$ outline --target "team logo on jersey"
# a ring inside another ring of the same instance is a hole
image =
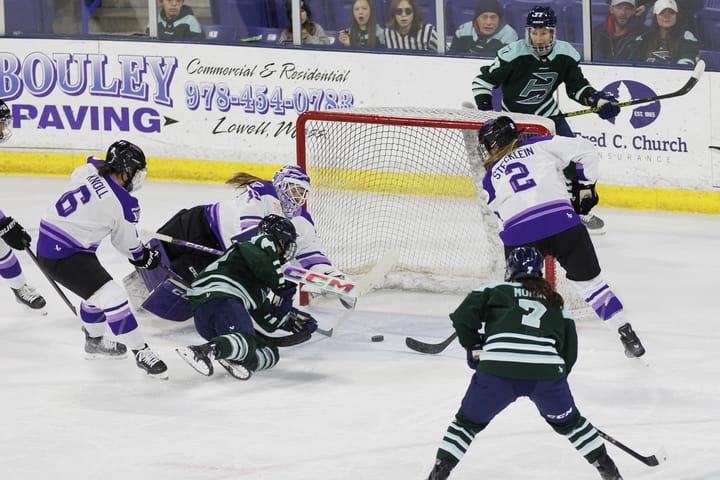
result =
[[[620,115],[609,120],[613,125],[617,122],[627,121],[629,112],[629,123],[636,129],[646,127],[656,120],[659,116],[661,105],[659,101],[638,105],[634,108],[628,108],[622,109]],[[609,84],[602,89],[613,94],[621,101],[628,99],[654,97],[658,94],[645,84],[631,80],[620,80]]]

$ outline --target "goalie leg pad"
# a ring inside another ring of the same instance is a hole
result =
[[[185,321],[192,317],[192,311],[186,298],[186,286],[175,279],[169,278],[166,273],[164,280],[152,291],[148,297],[142,304],[142,308],[151,313],[161,318],[172,321]]]

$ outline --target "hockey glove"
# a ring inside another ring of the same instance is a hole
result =
[[[139,268],[150,270],[157,268],[160,264],[161,260],[161,256],[159,251],[155,249],[145,246],[144,248],[142,257],[136,260],[129,260],[129,262]]]
[[[4,217],[0,222],[0,237],[12,248],[18,250],[24,250],[25,248],[30,246],[31,238],[24,228],[11,217]]]
[[[283,318],[289,313],[293,306],[293,300],[298,287],[292,285],[291,287],[275,292],[270,307],[270,314],[276,318]]]
[[[477,366],[478,360],[479,355],[482,350],[482,344],[474,344],[471,348],[467,349],[466,354],[466,358],[468,367],[473,370],[476,370]]]
[[[613,118],[620,113],[620,107],[617,105],[618,101],[616,97],[610,93],[606,92],[598,91],[591,95],[591,108],[599,108],[597,113],[601,119],[608,119]]]
[[[313,333],[318,327],[317,321],[309,314],[301,311],[293,307],[288,314],[283,318],[279,328],[294,333]]]
[[[573,208],[578,215],[587,215],[599,201],[599,197],[596,191],[594,184],[588,185],[584,185],[577,182],[572,182],[572,196],[571,200]]]
[[[478,109],[482,111],[489,111],[493,110],[492,100],[492,96],[487,94],[480,94],[475,97],[475,101]]]

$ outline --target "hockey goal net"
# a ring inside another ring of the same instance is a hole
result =
[[[309,172],[313,188],[308,205],[328,255],[339,268],[353,276],[362,276],[388,252],[398,252],[399,259],[388,276],[383,287],[423,291],[464,293],[484,282],[502,280],[504,273],[504,255],[498,235],[499,221],[488,208],[480,184],[483,171],[477,149],[478,141],[477,132],[484,122],[502,114],[469,109],[383,108],[355,108],[346,110],[304,112],[297,120],[297,162]],[[527,135],[546,135],[554,132],[553,122],[545,118],[529,115],[510,114]]]

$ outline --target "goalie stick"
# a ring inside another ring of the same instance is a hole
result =
[[[323,290],[342,296],[353,298],[357,298],[359,295],[357,286],[355,284],[341,280],[337,278],[292,265],[286,265],[283,272],[283,276],[288,280],[294,283],[301,284],[308,284]],[[220,256],[224,254],[223,251],[192,242],[187,241],[159,233],[146,230],[142,230],[142,236],[155,238],[161,241],[174,244]]]
[[[457,338],[457,333],[455,332],[442,342],[436,344],[426,343],[410,337],[406,337],[405,342],[407,347],[420,353],[435,354],[441,353],[446,348]]]
[[[704,71],[705,67],[705,64],[703,60],[699,60],[696,65],[691,75],[691,76],[683,86],[675,92],[649,97],[620,102],[616,104],[619,108],[640,104],[649,103],[669,98],[681,96],[686,94],[696,85]],[[560,114],[549,118],[563,118],[599,112],[600,107],[595,107],[582,110]]]
[[[667,454],[664,448],[662,446],[655,454],[648,456],[644,456],[633,450],[602,431],[596,428],[598,434],[604,439],[626,453],[648,466],[652,467],[657,466],[662,463],[667,459]]]
[[[392,251],[387,253],[371,268],[369,272],[356,283],[357,295],[359,297],[368,293],[372,290],[378,287],[399,259],[399,252]],[[319,328],[316,331],[326,336],[331,337],[336,329],[355,311],[354,308],[347,310],[341,314],[335,326],[326,331]]]

